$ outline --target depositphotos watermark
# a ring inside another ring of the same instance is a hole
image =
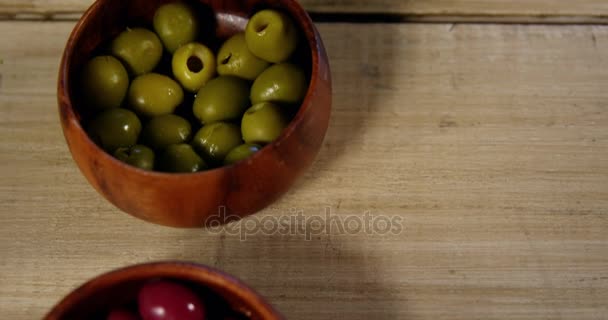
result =
[[[325,234],[340,235],[354,235],[362,233],[369,235],[399,235],[403,230],[402,217],[398,216],[377,215],[367,211],[361,215],[343,214],[337,215],[332,213],[331,208],[325,208],[324,214],[316,215],[306,215],[303,210],[292,208],[288,214],[259,216],[255,215],[239,221],[237,216],[226,215],[226,208],[220,208],[218,215],[209,217],[206,222],[210,232],[223,233],[234,236],[239,235],[241,240],[246,240],[248,236],[260,234],[265,235],[277,235],[304,236],[306,240],[312,240],[314,236]]]

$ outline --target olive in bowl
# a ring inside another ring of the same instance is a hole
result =
[[[46,316],[43,320],[86,319],[113,320],[140,319],[147,320],[174,319],[189,320],[226,319],[279,320],[285,318],[255,291],[239,280],[230,275],[204,265],[184,262],[153,262],[126,267],[97,276],[65,296]]]
[[[213,159],[229,165],[192,173],[174,173],[145,170],[121,161],[99,146],[87,133],[86,128],[98,111],[87,104],[80,89],[80,73],[86,63],[97,54],[104,43],[109,43],[135,22],[140,26],[151,26],[157,9],[170,1],[162,0],[97,0],[85,13],[74,29],[65,48],[60,70],[58,86],[59,113],[65,137],[75,162],[92,186],[115,206],[132,215],[154,223],[177,227],[201,227],[218,222],[226,222],[225,217],[244,217],[265,208],[287,191],[294,182],[312,163],[320,149],[328,127],[331,105],[331,79],[328,61],[321,38],[305,10],[295,0],[279,0],[225,1],[203,0],[186,2],[203,21],[214,21],[213,27],[200,34],[209,34],[223,42],[244,31],[249,19],[264,8],[279,11],[293,21],[298,37],[295,62],[306,76],[307,88],[298,105],[281,106],[283,111],[292,115],[280,128],[284,129],[271,141],[237,141],[259,145],[232,156],[226,161],[229,153],[221,152],[225,159]],[[130,109],[141,118],[143,132],[152,118],[163,116],[172,109],[179,117],[185,101],[194,101],[194,95],[185,89],[182,103],[176,106],[180,99],[171,100],[168,108],[157,108],[154,101],[142,99],[155,94],[144,91],[140,93],[137,87],[129,90],[121,108]],[[215,121],[228,121],[240,125],[231,113],[218,118],[211,112],[213,99],[201,99],[197,109],[187,110],[193,114],[188,120],[192,123],[191,133],[192,139],[203,126]],[[155,163],[160,164],[170,156],[163,155],[163,150],[155,150]],[[243,113],[254,105],[250,100],[247,105],[239,105],[238,110]],[[138,77],[151,78],[148,73],[143,75],[131,74],[131,83]],[[170,76],[171,71],[155,70],[151,73]],[[260,91],[267,92],[262,84]],[[252,80],[242,79],[250,84]],[[250,99],[248,93],[243,99]],[[222,77],[235,77],[231,74]]]

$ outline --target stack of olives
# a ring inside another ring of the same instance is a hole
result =
[[[153,18],[154,32],[144,28],[128,28],[117,36],[109,46],[110,54],[97,56],[87,62],[82,73],[82,90],[85,102],[98,112],[87,125],[88,134],[98,145],[121,161],[142,169],[169,172],[193,172],[234,163],[248,157],[276,139],[288,124],[296,106],[300,104],[308,89],[308,81],[301,67],[291,62],[298,43],[298,31],[293,21],[285,13],[270,9],[260,11],[251,17],[244,31],[227,39],[216,52],[196,40],[201,38],[200,21],[192,7],[182,1],[160,5]],[[170,66],[162,63],[170,60]]]

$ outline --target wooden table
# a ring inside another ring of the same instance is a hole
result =
[[[0,318],[14,320],[39,318],[65,294],[92,276],[124,265],[164,259],[189,260],[218,267],[243,279],[263,294],[291,319],[608,319],[608,26],[608,2],[603,0],[362,0],[302,1],[316,18],[330,57],[335,87],[333,114],[325,144],[315,164],[288,194],[261,214],[247,220],[294,215],[293,207],[309,218],[329,210],[340,219],[364,217],[365,213],[403,220],[400,234],[322,233],[307,240],[305,235],[255,234],[242,241],[237,233],[171,229],[142,222],[117,210],[90,187],[72,161],[60,129],[55,100],[55,86],[60,55],[76,19],[92,0],[0,0],[0,175]]]

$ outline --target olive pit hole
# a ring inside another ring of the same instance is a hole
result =
[[[225,65],[228,64],[228,63],[230,60],[232,56],[231,52],[227,57],[222,60],[221,59],[221,64]]]
[[[268,28],[268,23],[264,23],[256,25],[255,30],[257,33],[261,33],[266,30],[267,26]]]
[[[201,71],[204,67],[202,60],[200,58],[195,56],[192,56],[188,58],[187,62],[187,66],[190,71],[194,73],[197,73]]]

